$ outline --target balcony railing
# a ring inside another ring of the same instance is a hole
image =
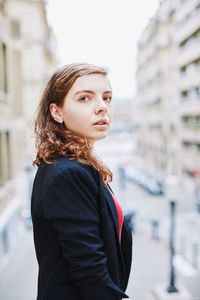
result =
[[[187,68],[185,72],[180,72],[181,79],[185,79],[184,78],[189,76],[189,77],[198,75],[199,73],[200,75],[200,65],[198,64],[199,65],[194,65],[190,67]]]
[[[199,28],[199,25],[200,11],[198,10],[197,9],[195,13],[194,11],[190,18],[184,19],[179,23],[177,24],[176,29],[174,33],[175,37],[176,40],[180,43],[186,39],[195,31]]]
[[[186,128],[183,127],[181,131],[181,139],[186,142],[193,143],[199,143],[200,139],[200,129],[193,130]]]
[[[194,61],[196,59],[200,58],[200,46],[199,48],[200,42],[200,37],[198,37],[187,44],[183,47],[179,48],[179,55],[178,64],[179,66],[183,66],[190,62]]]

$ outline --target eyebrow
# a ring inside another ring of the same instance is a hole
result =
[[[91,90],[80,90],[82,91],[78,91],[74,94],[76,95],[82,93],[96,94],[95,93],[95,92]],[[103,92],[103,94],[109,94],[107,93],[111,94],[113,92],[110,90]]]

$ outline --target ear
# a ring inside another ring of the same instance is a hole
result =
[[[49,109],[52,116],[55,121],[59,123],[63,123],[63,120],[62,115],[58,107],[55,103],[51,103],[49,106]]]

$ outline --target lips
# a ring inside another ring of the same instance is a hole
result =
[[[99,120],[96,122],[92,124],[94,125],[108,125],[108,121],[106,119],[103,119]]]

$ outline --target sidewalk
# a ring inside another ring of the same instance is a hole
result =
[[[24,230],[23,235],[19,237],[18,243],[15,248],[15,252],[11,256],[9,261],[5,267],[0,270],[0,300],[36,300],[37,272],[37,264],[34,251],[32,237],[32,230]]]
[[[120,196],[121,203],[126,212],[131,211],[136,212],[135,227],[137,232],[134,236],[133,242],[133,263],[131,276],[128,290],[131,297],[134,296],[132,300],[144,300],[152,299],[151,294],[151,290],[157,286],[163,284],[167,287],[169,274],[169,249],[170,219],[169,203],[165,197],[154,197],[147,194],[135,185],[129,182],[126,185],[126,189],[120,191],[119,186],[115,180],[113,189],[117,191]],[[175,257],[176,277],[190,292],[194,298],[200,300],[200,289],[199,285],[200,273],[200,241],[199,237],[200,227],[200,215],[197,213],[192,205],[192,199],[186,193],[180,202],[177,203],[175,229],[176,242],[175,249],[177,256]],[[152,221],[157,219],[159,223],[158,231],[160,242],[151,240],[152,232]]]
[[[133,235],[133,256],[131,273],[127,290],[127,294],[130,296],[130,300],[148,300],[153,299],[151,293],[152,289],[156,287],[157,285],[165,283],[167,288],[169,270],[168,269],[168,250],[162,242],[158,240],[154,240],[146,233],[142,233],[138,232]]]

